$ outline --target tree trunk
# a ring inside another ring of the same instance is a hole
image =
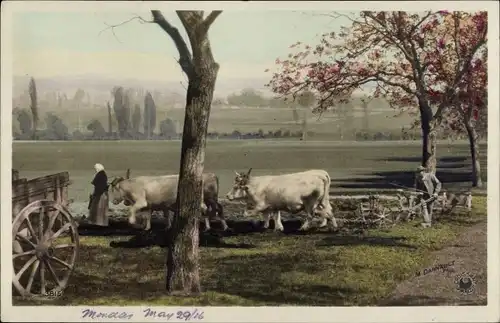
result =
[[[37,140],[37,123],[38,123],[35,117],[34,118],[33,123],[33,127],[32,140]]]
[[[296,107],[293,107],[292,109],[293,119],[296,124],[299,124],[300,119],[299,121],[299,119],[298,112]]]
[[[369,128],[369,117],[368,108],[368,104],[367,102],[363,102],[363,125],[364,131],[368,132]]]
[[[422,165],[434,173],[436,172],[437,162],[437,156],[436,152],[437,142],[437,127],[435,122],[434,122],[431,108],[428,105],[420,103],[420,108],[421,124],[422,134]]]
[[[307,127],[307,110],[305,110],[303,114],[302,129],[302,140],[305,141],[307,140],[307,134],[308,130]]]
[[[111,108],[108,101],[107,105],[108,115],[108,135],[111,136],[112,136],[113,131],[112,126],[112,121]]]
[[[207,130],[211,104],[218,70],[218,66],[210,55],[195,63],[195,71],[189,81],[182,141],[180,174],[178,190],[177,213],[172,224],[171,230],[167,233],[171,236],[167,258],[167,292],[179,291],[185,294],[201,293],[199,274],[199,235],[198,221],[201,214],[200,203],[202,199],[202,176],[204,168],[204,162]]]
[[[473,125],[468,121],[465,125],[469,141],[472,163],[472,186],[475,187],[481,188],[483,185],[481,177],[481,169],[479,159],[479,146],[477,142],[478,135]]]

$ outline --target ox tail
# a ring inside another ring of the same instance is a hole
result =
[[[318,206],[320,206],[324,209],[330,209],[331,206],[329,202],[329,194],[331,182],[331,179],[328,173],[326,172],[325,171],[325,176],[323,177],[324,185],[324,193],[322,197]]]
[[[219,189],[220,185],[219,187],[219,179],[217,175],[215,175],[216,184],[215,193],[215,197],[216,201],[218,201]]]
[[[216,182],[215,195],[215,201],[216,209],[215,216],[217,216],[222,219],[224,219],[224,216],[223,207],[219,202],[219,191],[220,187],[219,182],[219,178],[216,174],[215,177]]]

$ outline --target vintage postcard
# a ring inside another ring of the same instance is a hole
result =
[[[1,320],[9,322],[143,322],[499,322],[499,174],[498,170],[499,4],[493,1],[407,2],[280,2],[2,1],[1,191],[2,197]]]

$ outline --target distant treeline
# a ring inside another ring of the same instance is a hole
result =
[[[157,121],[156,117],[157,111],[155,100],[150,92],[118,86],[112,88],[113,104],[107,103],[105,108],[107,115],[107,128],[97,119],[90,120],[86,127],[87,131],[83,132],[79,128],[71,132],[60,117],[53,112],[46,113],[44,117],[45,129],[39,129],[40,120],[38,97],[35,80],[31,77],[28,89],[28,98],[21,102],[24,108],[16,107],[13,111],[12,133],[14,140],[174,140],[182,138],[177,125],[177,121],[168,117],[159,122],[159,129],[156,129]],[[279,129],[265,132],[260,129],[253,132],[242,132],[237,129],[230,133],[208,132],[208,139],[262,139],[295,138],[299,140],[306,138],[322,138],[330,140],[380,141],[385,140],[419,140],[421,136],[420,131],[407,131],[403,128],[399,131],[385,132],[370,130],[369,121],[368,103],[361,98],[355,98],[360,102],[339,104],[335,109],[336,113],[343,121],[341,125],[337,130],[327,134],[314,132],[306,128],[306,119],[302,120],[302,129],[298,131]],[[266,98],[257,91],[250,89],[244,89],[241,93],[228,96],[227,101],[222,99],[215,99],[213,105],[230,105],[255,107],[264,106],[291,108],[294,120],[299,124],[301,118],[297,111],[298,103],[276,98]],[[77,107],[82,106],[84,97],[90,102],[89,95],[79,88],[71,100],[64,96],[58,96],[57,107],[61,108],[70,101]],[[361,105],[363,112],[363,131],[352,128],[354,105]],[[449,138],[449,134],[443,133],[442,138]],[[377,105],[384,106],[384,102],[377,102]]]
[[[181,135],[178,131],[175,120],[167,118],[160,122],[158,132],[142,132],[135,127],[126,130],[110,132],[106,131],[100,121],[94,119],[87,126],[87,132],[82,132],[78,130],[71,132],[61,119],[53,113],[47,113],[45,116],[45,129],[37,129],[36,134],[36,140],[155,140],[176,140],[181,139]],[[394,140],[417,140],[421,139],[420,131],[406,131],[403,128],[400,132],[360,131],[333,133],[326,135],[329,140],[381,141]],[[213,140],[222,139],[246,140],[244,139],[281,139],[294,138],[298,140],[304,137],[302,131],[293,131],[280,129],[273,131],[269,131],[265,132],[261,129],[253,132],[242,132],[236,129],[230,133],[209,132],[206,137]],[[19,124],[19,129],[13,129],[13,140],[30,140],[34,139],[33,132],[32,120],[27,109],[15,110],[15,117]],[[321,137],[325,137],[325,134],[316,133],[313,131],[307,131],[307,138]],[[440,139],[448,138],[447,134],[443,134]]]

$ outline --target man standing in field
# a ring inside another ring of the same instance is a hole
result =
[[[422,224],[423,228],[431,227],[433,205],[436,200],[441,189],[441,183],[438,179],[433,172],[429,171],[423,166],[418,166],[415,178],[415,188],[418,192],[422,192],[423,194],[421,202],[422,210],[424,221]]]

